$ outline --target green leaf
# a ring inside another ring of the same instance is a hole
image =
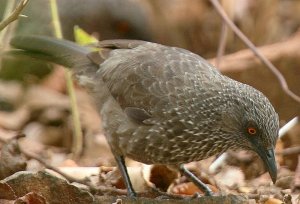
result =
[[[78,26],[74,26],[74,32],[75,42],[76,42],[81,45],[85,45],[95,43],[99,41],[94,37],[90,35]]]

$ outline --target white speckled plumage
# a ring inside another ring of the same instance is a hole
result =
[[[99,52],[91,52],[87,49],[70,42],[43,37],[29,36],[14,38],[10,44],[37,58],[49,60],[73,68],[77,78],[93,95],[101,116],[103,125],[108,142],[121,168],[125,163],[117,159],[126,156],[141,162],[172,165],[178,165],[193,161],[201,160],[216,154],[220,154],[230,148],[234,149],[238,148],[252,150],[258,153],[263,160],[273,180],[276,181],[276,164],[273,150],[277,139],[279,126],[278,116],[268,99],[260,92],[252,87],[233,80],[223,75],[215,68],[199,56],[186,50],[142,41],[118,40],[103,41],[98,43]],[[256,133],[252,136],[246,128],[254,128]]]
[[[260,137],[266,148],[274,146],[277,137],[278,125],[278,117],[269,101],[262,93],[251,87],[233,80],[225,76],[199,56],[181,48],[172,48],[158,44],[141,42],[130,48],[114,49],[113,42],[108,47],[105,41],[98,46],[111,50],[100,65],[95,78],[101,78],[113,97],[112,103],[118,104],[120,109],[114,112],[121,120],[122,131],[117,132],[109,127],[115,127],[115,118],[107,116],[104,122],[112,143],[112,147],[121,154],[142,162],[147,163],[178,164],[203,159],[225,151],[229,148],[237,149],[238,148],[251,149],[251,145],[243,133],[245,123],[249,120],[253,121],[264,134]],[[134,107],[148,112],[149,118],[142,121],[130,120],[127,114],[123,114],[125,107]],[[111,114],[105,111],[101,114]]]

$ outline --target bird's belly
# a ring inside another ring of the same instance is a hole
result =
[[[106,133],[106,137],[111,148],[114,153],[125,156],[140,162],[148,164],[160,164],[173,165],[187,163],[189,162],[202,160],[226,150],[213,142],[211,139],[211,135],[205,133],[196,135],[191,133],[190,134],[183,131],[178,131],[178,134],[168,134],[168,127],[161,126],[157,124],[151,125],[137,124],[130,120],[113,98],[111,96],[104,104],[102,108],[101,113],[103,128]]]
[[[194,137],[190,137],[174,136],[173,138],[169,138],[165,135],[161,134],[154,134],[149,131],[150,127],[140,127],[131,137],[127,142],[125,155],[137,161],[148,164],[157,164],[176,165],[196,161],[202,160],[225,151],[223,148],[219,148],[213,144],[209,142],[202,141],[195,139],[191,139]]]

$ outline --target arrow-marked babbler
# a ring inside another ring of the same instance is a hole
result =
[[[8,52],[14,55],[24,55],[53,62],[71,68],[79,82],[85,87],[94,98],[100,115],[107,140],[113,153],[126,185],[129,196],[135,196],[135,192],[130,181],[123,157],[128,157],[137,161],[148,164],[162,164],[177,168],[208,195],[213,194],[209,188],[183,166],[184,163],[202,160],[230,149],[240,149],[251,150],[257,153],[263,161],[273,181],[276,181],[277,171],[274,153],[274,147],[278,136],[279,124],[278,116],[270,102],[262,93],[250,86],[236,81],[223,75],[214,67],[201,57],[184,49],[147,42],[131,40],[108,40],[99,42],[96,46],[100,50],[94,51],[87,47],[80,46],[72,42],[48,37],[34,36],[16,36],[11,41],[11,45],[18,49]]]

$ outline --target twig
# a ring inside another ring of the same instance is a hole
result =
[[[125,189],[119,189],[112,187],[102,186],[98,186],[93,190],[98,191],[99,191],[103,193],[108,193],[112,194],[113,193],[119,195],[127,195],[127,190]]]
[[[286,81],[282,74],[279,71],[264,55],[262,55],[260,51],[258,51],[254,44],[253,44],[229,18],[224,10],[217,0],[210,0],[210,1],[217,11],[222,18],[226,23],[233,31],[252,51],[259,59],[263,64],[265,64],[276,77],[279,81],[282,88],[284,92],[296,101],[300,103],[300,97],[290,90]]]
[[[66,174],[60,170],[60,169],[49,164],[41,158],[36,155],[33,154],[21,148],[20,147],[20,151],[27,157],[31,159],[37,160],[39,162],[44,166],[49,169],[52,170],[57,173],[61,175],[66,178],[69,182],[73,182],[80,183],[86,185],[87,185],[87,182],[83,179],[77,179]]]
[[[208,171],[210,172],[208,173],[215,173],[217,170],[224,162],[228,157],[228,152],[227,154],[226,152],[222,154],[215,160],[214,161],[209,167]]]
[[[74,158],[78,158],[82,152],[83,146],[83,137],[80,120],[79,115],[78,107],[76,101],[76,97],[72,79],[72,75],[71,71],[67,70],[65,72],[66,83],[67,85],[67,90],[70,98],[71,110],[72,114],[73,128],[74,134],[72,145],[72,151],[74,155]],[[61,39],[64,37],[63,36],[60,23],[58,11],[56,0],[50,0],[51,8],[51,12],[53,20],[54,31],[57,38]]]
[[[281,137],[287,133],[287,131],[288,131],[292,128],[299,122],[299,118],[297,117],[295,117],[287,123],[281,128],[280,127],[279,134],[279,138],[283,138]]]
[[[9,28],[7,24],[6,27],[1,30],[0,33],[0,51],[5,50],[8,44],[8,42],[9,41],[5,40],[5,36],[9,35],[7,34],[16,26],[10,26]],[[11,1],[7,1],[3,15],[2,19],[7,19],[11,14],[15,8],[16,0],[9,0]],[[1,68],[2,67],[0,63],[0,70]],[[1,61],[0,61],[1,64],[3,62]]]
[[[276,154],[282,155],[284,156],[294,154],[300,154],[300,146],[295,146],[297,147],[292,147],[281,150],[283,151],[276,152]]]
[[[222,23],[222,27],[221,31],[219,44],[217,53],[216,62],[216,67],[218,67],[221,61],[221,59],[224,54],[226,46],[226,41],[228,32],[228,28],[225,22],[223,20]]]
[[[2,137],[0,137],[0,143],[6,144],[7,143],[8,143],[13,140],[17,140],[21,138],[25,137],[25,134],[21,133],[19,134],[18,134],[10,138],[6,139],[5,139]]]
[[[2,30],[8,25],[14,21],[17,20],[20,15],[20,14],[25,7],[29,1],[30,0],[22,0],[17,6],[15,10],[11,13],[11,15],[7,17],[7,18],[0,22],[0,31]]]

